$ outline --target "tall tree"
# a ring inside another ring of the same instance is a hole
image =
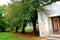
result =
[[[18,28],[18,25],[19,27],[22,22],[23,24],[22,33],[25,33],[24,28],[25,30],[26,25],[26,21],[27,21],[30,22],[28,21],[32,22],[33,26],[33,31],[35,35],[37,35],[36,24],[38,17],[37,13],[38,15],[38,10],[41,11],[45,10],[43,8],[43,6],[51,3],[55,1],[50,0],[52,1],[48,0],[23,0],[19,1],[15,0],[17,1],[13,0],[14,1],[10,4],[8,9],[7,10],[8,15],[6,14],[7,15],[6,18],[8,20],[7,23],[11,25],[16,26],[16,32]],[[8,11],[9,10],[11,11]],[[13,20],[12,21],[12,19],[13,19]]]
[[[53,3],[54,2],[58,0],[22,0],[22,3],[26,4],[24,3],[29,4],[27,5],[24,5],[28,7],[28,5],[31,6],[29,8],[31,11],[32,16],[31,17],[32,22],[33,26],[33,31],[35,35],[38,35],[36,27],[36,23],[38,18],[38,8],[40,12],[41,11],[44,11],[43,6],[49,4]],[[27,11],[28,11],[28,10],[27,9]]]
[[[4,6],[0,6],[0,29],[1,31],[5,31],[5,24],[3,15],[4,13]]]

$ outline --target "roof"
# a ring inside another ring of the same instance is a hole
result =
[[[44,9],[46,9],[46,14],[48,14],[48,16],[60,16],[60,1],[56,1],[58,2],[55,2],[49,5],[44,6]]]

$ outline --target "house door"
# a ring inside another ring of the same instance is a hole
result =
[[[52,17],[52,21],[53,31],[54,34],[59,34],[59,17]]]

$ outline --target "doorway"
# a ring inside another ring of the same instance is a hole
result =
[[[59,34],[60,29],[59,25],[60,27],[59,23],[60,25],[60,18],[58,17],[52,17],[52,22],[53,30],[53,34]]]

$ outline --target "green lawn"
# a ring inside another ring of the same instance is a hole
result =
[[[15,34],[7,32],[0,32],[0,40],[33,40],[30,38],[18,38],[18,34]]]
[[[26,30],[24,31],[26,32],[33,32],[33,30],[28,29]]]
[[[34,31],[30,29],[26,29],[25,32],[32,32]],[[21,32],[21,30],[18,30],[18,32]],[[15,32],[15,31],[14,30],[14,32]]]

